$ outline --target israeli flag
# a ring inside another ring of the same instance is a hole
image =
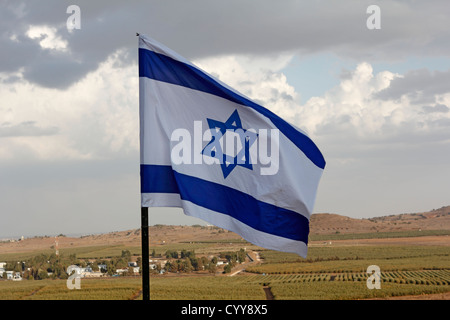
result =
[[[235,232],[251,243],[269,249],[296,253],[306,258],[309,229],[309,220],[312,213],[318,186],[325,164],[323,156],[312,140],[303,132],[268,110],[203,71],[170,49],[150,38],[139,35],[139,67],[141,175],[141,207],[181,207],[187,215],[196,217],[222,228]]]

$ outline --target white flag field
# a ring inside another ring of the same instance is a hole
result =
[[[309,230],[309,222],[314,206],[318,185],[325,166],[325,160],[319,149],[307,135],[272,112],[216,79],[170,49],[148,37],[139,34],[139,77],[141,207],[181,207],[186,215],[196,217],[219,227],[235,232],[251,243],[269,249],[295,253],[306,258]]]

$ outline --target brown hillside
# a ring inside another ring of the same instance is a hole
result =
[[[360,233],[405,231],[412,230],[450,230],[450,205],[429,212],[400,214],[368,219],[357,219],[335,214],[324,213],[320,214],[313,214],[310,221],[311,234]],[[58,240],[58,249],[79,247],[111,245],[140,246],[141,242],[141,236],[140,229],[135,229],[102,234],[77,237],[36,237],[14,242],[0,242],[0,253],[27,252],[48,249],[55,250],[55,241]],[[171,243],[195,241],[232,240],[241,239],[240,235],[212,226],[174,226],[161,225],[149,227],[150,245],[159,245]]]
[[[335,214],[313,214],[310,221],[310,229],[311,234],[351,233],[387,232],[418,230],[450,230],[450,206],[446,206],[429,212],[417,213],[409,213],[379,217],[367,219],[357,219]]]
[[[330,234],[339,232],[340,233],[350,233],[373,232],[377,232],[377,225],[369,220],[365,219],[356,219],[336,214],[322,213],[324,214],[312,214],[310,221],[310,234]]]

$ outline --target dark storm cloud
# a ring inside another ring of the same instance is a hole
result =
[[[413,70],[408,72],[401,78],[396,78],[391,82],[389,87],[377,93],[374,97],[384,100],[396,100],[405,95],[409,97],[413,103],[435,103],[435,95],[444,94],[450,92],[450,70],[446,71],[434,71],[432,72],[427,69],[421,69],[419,70]]]
[[[423,114],[434,113],[448,113],[450,110],[450,108],[445,105],[441,104],[437,104],[434,106],[423,106],[422,108],[423,112],[422,112]]]
[[[418,54],[436,54],[448,52],[449,32],[447,16],[448,6],[446,1],[430,1],[422,3],[398,1],[377,1],[381,9],[381,30],[368,30],[366,26],[367,15],[366,10],[372,2],[355,0],[343,2],[325,1],[317,2],[295,1],[203,1],[199,0],[187,1],[170,0],[158,1],[76,1],[81,10],[81,29],[70,33],[66,29],[67,14],[66,9],[73,1],[42,1],[6,1],[0,14],[0,70],[9,72],[23,69],[26,80],[48,87],[66,88],[97,67],[110,54],[119,49],[127,50],[128,63],[135,63],[137,54],[135,32],[142,32],[164,43],[189,59],[221,54],[241,53],[258,55],[290,51],[305,54],[328,50],[350,57],[361,59],[373,57],[399,59],[413,50]],[[46,25],[56,28],[56,35],[68,42],[67,52],[57,52],[39,47],[39,39],[29,39],[25,34],[30,25]]]

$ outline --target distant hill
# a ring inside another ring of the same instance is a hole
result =
[[[408,213],[365,219],[356,219],[337,214],[323,213],[313,214],[310,221],[310,234],[315,235],[384,232],[391,232],[415,230],[450,230],[450,205],[432,211],[420,213]],[[141,240],[141,233],[139,228],[134,230],[119,231],[102,234],[77,237],[40,237],[28,238],[21,241],[0,243],[0,252],[4,254],[16,252],[26,252],[46,249],[55,250],[57,240],[59,249],[92,246],[140,246]],[[149,227],[150,245],[160,245],[180,242],[237,241],[242,238],[235,233],[213,226],[190,226],[156,225]]]
[[[450,230],[450,205],[427,212],[419,213],[408,213],[365,219],[357,219],[335,214],[321,213],[323,214],[312,214],[310,222],[310,234],[354,233],[387,232],[418,230]]]

